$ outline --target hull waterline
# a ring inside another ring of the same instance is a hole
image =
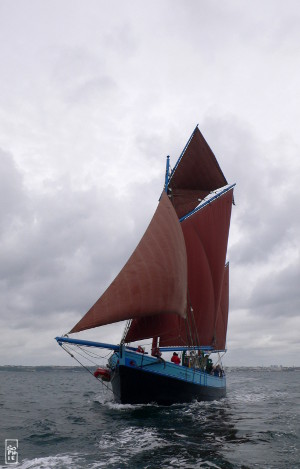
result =
[[[154,373],[124,366],[119,366],[112,374],[111,382],[116,402],[124,404],[141,404],[156,403],[160,405],[169,405],[177,403],[181,403],[190,402],[194,400],[203,401],[210,401],[219,399],[226,396],[226,386],[217,388],[215,387],[191,383],[168,376],[159,375]]]

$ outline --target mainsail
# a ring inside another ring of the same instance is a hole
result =
[[[219,317],[219,312],[224,281],[224,267],[225,263],[233,194],[233,186],[226,186],[225,188],[206,198],[191,215],[182,220],[181,225],[185,240],[188,264],[187,321],[174,315],[161,314],[157,316],[138,318],[133,320],[124,341],[129,342],[149,338],[155,336],[160,337],[160,346],[202,345],[213,346],[224,343],[223,336],[219,338],[219,334],[225,321]]]

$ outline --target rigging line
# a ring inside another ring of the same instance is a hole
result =
[[[90,356],[94,358],[102,358],[104,359],[108,357],[112,352],[112,351],[108,350],[110,351],[108,353],[104,355],[100,355],[99,353],[99,355],[95,353],[94,355],[90,350],[86,350],[85,351],[84,346],[82,346],[78,345],[78,349],[79,347],[85,354]]]
[[[190,339],[192,344],[192,337],[190,335],[189,328],[188,317],[188,313],[184,321],[186,336],[187,340],[187,344],[185,345],[189,345],[189,341]]]
[[[93,376],[95,377],[93,373],[89,370],[87,366],[86,366],[77,359],[68,349],[63,343],[61,346],[61,347],[76,361],[89,373]]]
[[[91,352],[93,351],[86,349],[85,351],[85,347],[81,345],[78,344],[78,348],[82,350],[85,354],[90,356],[94,358],[106,358],[111,352],[110,350],[107,354],[103,355],[99,354],[101,353]]]
[[[216,364],[220,363],[222,366],[222,359],[226,352],[222,353],[224,354],[220,356],[220,354],[218,351],[218,359],[216,363]]]
[[[98,366],[100,365],[97,363],[96,363],[89,358],[88,357],[86,354],[86,353],[84,350],[84,354],[80,353],[79,351],[75,349],[75,347],[80,348],[79,346],[74,346],[74,350],[71,346],[70,349],[75,352],[76,350],[76,353],[84,358],[93,364],[93,365]]]
[[[64,345],[64,350],[68,351],[68,353],[70,353],[70,349],[73,353],[76,353],[84,358],[91,363],[96,366],[99,366],[99,364],[93,361],[85,355],[81,353],[74,347],[74,348]],[[79,348],[78,345],[77,347]]]
[[[77,347],[84,353],[82,354],[77,351],[77,353],[85,358],[97,366],[100,360],[104,360],[112,353],[111,351],[105,356],[97,355],[93,357],[92,355],[89,355],[89,353],[78,345]],[[90,358],[87,358],[91,356],[92,358],[96,358],[98,361],[98,363],[93,362]]]
[[[187,337],[190,338],[191,342],[191,347],[194,347],[195,346],[193,337],[191,329],[191,323],[190,325],[189,315],[187,311],[187,315],[185,320],[185,324],[188,326]]]
[[[89,373],[98,381],[100,381],[99,379],[95,377],[93,373],[82,363],[72,354],[67,349],[63,344],[61,345],[64,350],[76,361]],[[104,386],[115,395],[119,398],[121,397],[116,393],[107,385],[101,380],[102,385]]]
[[[199,337],[198,335],[198,331],[194,315],[194,313],[190,296],[189,289],[187,289],[187,299],[189,304],[192,320],[194,328],[195,334],[196,344],[200,345]]]

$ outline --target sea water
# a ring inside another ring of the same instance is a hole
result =
[[[154,405],[122,405],[114,403],[111,391],[81,368],[13,367],[0,367],[0,467],[37,468],[115,468],[143,469],[178,468],[244,468],[268,468],[273,469],[300,468],[299,442],[300,436],[300,372],[244,369],[232,370],[227,373],[227,396],[219,401],[194,403],[164,407]],[[17,450],[18,466],[5,464],[5,439],[19,440]]]

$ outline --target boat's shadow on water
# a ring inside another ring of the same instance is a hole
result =
[[[187,468],[204,467],[212,467],[229,469],[237,467],[227,459],[226,454],[230,446],[245,443],[245,439],[238,436],[228,399],[224,398],[219,401],[205,402],[196,402],[166,406],[159,406],[155,404],[141,405],[123,405],[109,401],[104,403],[94,402],[95,407],[102,417],[113,421],[116,429],[116,436],[109,446],[111,453],[115,442],[119,449],[123,448],[126,463],[124,467],[139,468],[167,467],[172,468],[183,467]],[[104,438],[100,443],[105,446],[108,441]],[[239,466],[245,469],[250,466]],[[118,467],[113,465],[108,467]]]

